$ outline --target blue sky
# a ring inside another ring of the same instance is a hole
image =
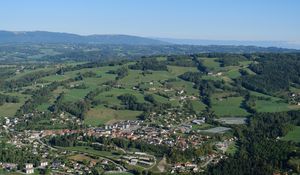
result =
[[[39,30],[63,32],[67,32],[87,35],[88,34],[127,34],[151,37],[185,38],[192,39],[236,40],[275,40],[296,42],[300,43],[300,0],[4,0],[0,2],[0,30],[25,31]]]

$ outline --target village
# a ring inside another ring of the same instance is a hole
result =
[[[226,158],[226,150],[238,140],[234,137],[227,137],[223,140],[217,141],[213,135],[219,132],[221,135],[225,132],[230,130],[230,128],[218,127],[208,129],[200,131],[192,128],[196,126],[200,126],[205,124],[205,118],[196,118],[196,116],[187,117],[186,121],[176,127],[165,126],[154,126],[146,122],[139,120],[129,120],[116,122],[112,124],[108,124],[102,127],[90,127],[82,129],[40,130],[42,131],[26,130],[22,132],[15,131],[15,126],[20,122],[25,120],[29,117],[34,117],[35,113],[30,113],[18,118],[5,118],[1,128],[2,132],[11,135],[10,139],[7,143],[15,146],[18,148],[27,148],[33,155],[37,155],[41,157],[41,161],[37,163],[29,162],[22,166],[9,162],[1,162],[1,167],[7,171],[14,171],[31,174],[37,171],[49,171],[59,173],[73,173],[80,174],[91,173],[92,168],[96,166],[101,166],[107,171],[128,171],[122,164],[126,164],[143,168],[144,169],[149,169],[155,166],[159,163],[155,156],[145,152],[129,151],[114,146],[113,150],[121,152],[120,156],[113,158],[105,156],[98,156],[97,161],[91,161],[88,163],[72,159],[67,159],[72,155],[82,154],[87,157],[91,157],[95,158],[95,156],[84,151],[66,150],[59,147],[53,147],[47,143],[47,139],[52,137],[76,134],[81,134],[98,138],[120,138],[134,141],[140,140],[153,145],[165,145],[172,148],[173,147],[183,150],[190,148],[197,148],[206,143],[214,143],[214,150],[209,154],[199,158],[201,163],[197,162],[179,162],[169,165],[168,171],[171,173],[180,172],[201,172],[208,164],[214,164]],[[65,115],[61,114],[58,118],[53,119],[59,121],[71,121],[72,119],[66,119]],[[80,125],[83,124],[75,120],[74,122]],[[210,132],[210,130],[214,130],[210,133],[205,133],[205,131]]]

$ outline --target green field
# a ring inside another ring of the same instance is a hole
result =
[[[86,89],[71,89],[66,91],[64,100],[67,101],[76,101],[84,98],[90,91],[90,89],[88,88]]]
[[[3,117],[11,117],[15,115],[18,110],[25,102],[29,97],[26,95],[21,94],[17,93],[6,93],[7,95],[18,96],[19,98],[19,103],[6,103],[0,106],[0,118]]]
[[[217,71],[221,69],[220,64],[221,63],[217,61],[217,58],[201,58],[199,59],[203,61],[203,65],[209,69],[211,71]]]
[[[172,75],[177,76],[181,75],[187,72],[196,72],[198,71],[196,67],[188,67],[172,66],[168,66],[168,73],[169,71]]]
[[[256,105],[255,109],[259,112],[277,112],[286,111],[290,110],[289,105],[286,103],[279,102],[273,101],[262,100],[258,100],[254,103],[256,103]]]
[[[299,144],[300,140],[300,126],[295,126],[295,127],[292,131],[288,132],[289,133],[282,138],[282,139],[286,141],[291,141],[298,142]]]
[[[195,100],[191,101],[192,103],[193,109],[197,112],[203,111],[205,109],[206,105],[204,104],[199,100]]]
[[[137,115],[138,117],[141,113],[140,111],[122,110],[115,110],[101,106],[97,106],[97,107],[90,109],[87,113],[85,121],[86,124],[94,126],[98,126],[100,124],[104,124],[114,122],[120,120],[132,120],[137,119]]]
[[[290,110],[290,105],[286,103],[283,102],[282,99],[275,97],[271,96],[256,92],[252,91],[250,91],[250,94],[254,96],[259,97],[269,98],[269,100],[256,100],[255,102],[256,104],[255,109],[259,112],[275,112],[286,111]]]
[[[114,151],[100,151],[96,150],[91,147],[87,146],[76,146],[72,147],[61,147],[59,148],[71,151],[75,151],[91,154],[98,156],[109,157],[109,158],[114,157],[119,154],[118,152]]]
[[[241,75],[239,71],[239,69],[232,69],[228,71],[227,70],[226,74],[229,78],[234,79],[240,77],[238,76],[242,76]]]
[[[196,124],[192,125],[192,130],[196,130],[195,131],[199,130],[203,130],[208,129],[212,127],[213,127],[213,125],[205,123],[204,124],[198,125]]]
[[[193,83],[186,81],[185,81],[181,79],[176,79],[176,81],[172,81],[167,83],[169,87],[170,85],[173,89],[180,90],[184,89],[188,95],[198,96],[199,94],[199,90],[198,90],[193,87]]]
[[[100,94],[95,98],[98,99],[104,102],[105,103],[115,105],[120,105],[121,103],[121,102],[118,98],[118,96],[125,94],[131,94],[137,97],[138,102],[145,102],[144,97],[144,95],[139,92],[140,91],[129,89],[125,89],[113,88],[109,91],[107,91]]]
[[[131,87],[140,83],[146,83],[159,81],[166,80],[172,78],[174,78],[174,75],[167,71],[152,71],[151,73],[143,75],[141,70],[129,70],[129,75],[120,80],[120,84],[121,84],[126,87],[131,88]]]
[[[3,175],[21,175],[24,173],[16,172],[10,172],[3,169],[0,169],[0,174]]]
[[[212,109],[215,113],[216,115],[223,116],[245,116],[249,114],[249,113],[240,107],[241,104],[243,100],[243,97],[227,97],[229,98],[224,98],[220,100],[219,100],[215,98],[212,99]]]

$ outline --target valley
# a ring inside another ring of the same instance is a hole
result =
[[[269,62],[267,57],[288,57],[289,61],[294,63],[282,68],[297,71],[299,60],[288,54],[218,54],[164,55],[143,57],[139,59],[123,59],[104,61],[81,62],[76,60],[64,63],[54,61],[42,64],[18,62],[2,69],[1,94],[2,101],[0,108],[2,138],[15,147],[27,147],[26,150],[34,150],[34,166],[41,160],[47,159],[49,164],[47,171],[64,173],[118,172],[134,174],[138,172],[167,173],[185,173],[192,172],[197,173],[211,171],[210,168],[238,155],[246,142],[238,131],[253,132],[243,127],[257,127],[251,124],[255,119],[259,125],[260,116],[264,118],[270,117],[271,122],[281,120],[283,115],[289,116],[288,125],[278,126],[280,131],[276,137],[282,136],[284,140],[298,144],[297,122],[299,118],[295,118],[293,112],[300,109],[299,93],[300,89],[299,80],[288,73],[284,74],[279,74],[272,68],[281,63],[279,59],[274,62]],[[260,78],[270,82],[270,86],[262,86],[259,81]],[[285,80],[288,75],[290,79],[286,84],[277,82]],[[274,72],[271,76],[268,72],[264,73],[264,69],[269,69]],[[32,162],[31,156],[22,162]],[[263,62],[264,66],[262,70],[258,68]],[[37,173],[45,170],[36,168]],[[247,85],[252,80],[252,86]]]

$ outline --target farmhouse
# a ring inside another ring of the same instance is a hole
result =
[[[25,170],[24,170],[26,174],[30,174],[34,173],[33,163],[32,165],[32,163],[29,163],[25,164]]]

